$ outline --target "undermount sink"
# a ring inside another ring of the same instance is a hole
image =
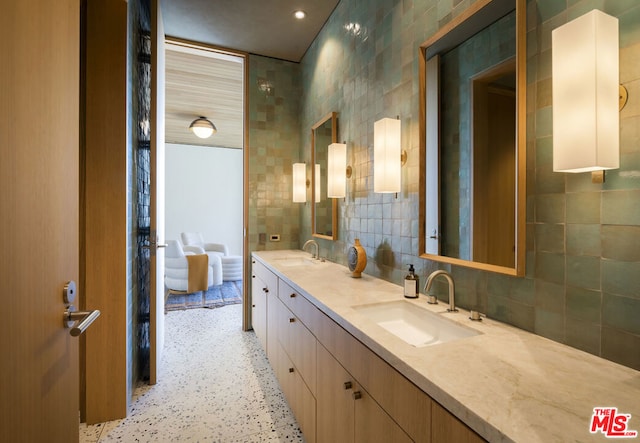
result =
[[[281,265],[286,267],[301,266],[309,266],[316,265],[319,261],[312,258],[306,257],[287,257],[285,258],[275,259],[276,262]]]
[[[434,345],[474,336],[481,333],[472,329],[457,324],[452,321],[406,301],[396,301],[354,306],[353,309],[367,317],[386,330],[414,347],[422,347]]]

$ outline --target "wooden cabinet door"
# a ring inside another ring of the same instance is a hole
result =
[[[268,289],[265,283],[254,270],[252,281],[252,289],[251,293],[252,297],[252,325],[258,339],[265,353],[267,350],[267,293]]]
[[[311,443],[316,442],[316,399],[306,385],[298,371],[280,344],[278,342],[275,347],[278,361],[276,374],[282,390],[289,405],[307,442]]]
[[[317,442],[322,443],[345,443],[354,441],[354,410],[353,389],[355,382],[352,377],[340,364],[322,345],[318,344],[317,349],[317,361],[319,370],[317,376]]]
[[[449,442],[468,443],[476,443],[485,442],[485,440],[444,408],[440,404],[433,402],[432,406],[431,427],[433,443],[445,443]]]
[[[279,311],[282,304],[276,295],[265,294],[266,304],[267,304],[266,315],[266,350],[267,356],[272,366],[275,370],[275,366],[279,360],[276,354],[278,353],[280,345],[278,339],[280,332],[279,326],[281,322],[280,318],[281,314]]]
[[[305,383],[299,372],[295,369],[293,375],[294,394],[295,398],[294,402],[295,408],[294,413],[300,427],[307,443],[314,443],[318,440],[316,438],[317,432],[317,422],[316,418],[317,410],[317,403],[315,398]]]
[[[274,297],[274,303],[279,303],[281,307],[282,313],[277,327],[281,338],[280,342],[312,393],[316,394],[317,376],[316,347],[317,342],[315,337],[306,327],[299,318],[292,313],[280,300]]]
[[[354,392],[354,422],[355,442],[378,443],[391,443],[412,442],[412,440],[402,429],[364,389],[357,385]],[[428,415],[423,419],[428,420]]]

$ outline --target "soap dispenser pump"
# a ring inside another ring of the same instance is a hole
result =
[[[409,264],[409,272],[406,276],[404,282],[404,298],[418,298],[419,294],[419,277],[415,274],[415,270],[413,264]]]

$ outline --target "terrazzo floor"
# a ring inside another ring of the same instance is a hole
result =
[[[166,340],[159,377],[159,383],[153,386],[143,385],[135,390],[127,418],[89,426],[82,424],[80,428],[80,443],[103,442],[304,442],[295,419],[283,396],[274,374],[254,333],[242,331],[242,304],[212,309],[196,309],[168,312],[165,317]]]

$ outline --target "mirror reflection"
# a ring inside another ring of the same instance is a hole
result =
[[[337,206],[336,199],[327,197],[327,177],[328,155],[328,146],[337,141],[337,112],[331,112],[312,126],[312,218],[313,236],[333,240],[336,238],[337,219]]]
[[[524,130],[524,88],[518,89],[518,79],[525,73],[518,70],[517,53],[523,10],[512,0],[488,3],[492,8],[470,12],[468,18],[422,46],[424,59],[425,121],[423,160],[425,178],[421,191],[421,212],[424,222],[421,243],[421,257],[517,275],[524,273],[524,191],[524,163],[525,159]]]

